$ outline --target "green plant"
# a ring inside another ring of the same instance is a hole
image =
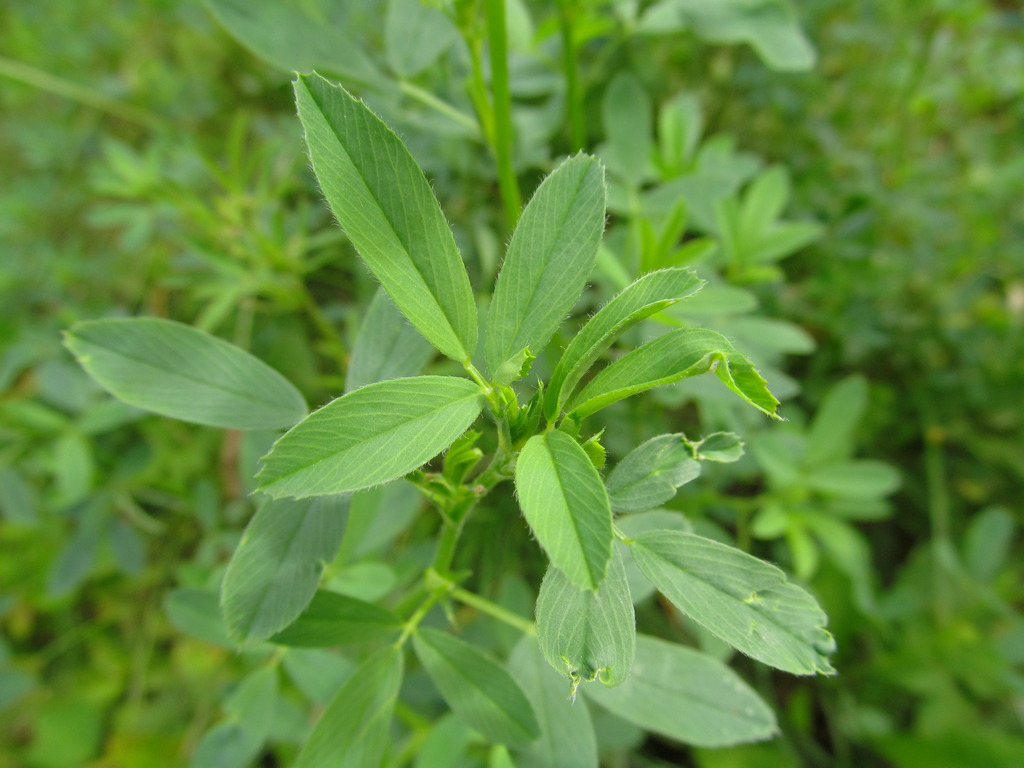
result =
[[[572,339],[546,378],[525,379],[583,290],[596,261],[605,221],[605,185],[601,163],[583,153],[563,161],[540,185],[518,220],[490,300],[479,362],[477,304],[454,239],[427,181],[399,138],[360,101],[316,74],[295,80],[296,99],[315,173],[338,222],[382,288],[355,345],[345,394],[311,413],[294,385],[246,351],[194,328],[155,318],[80,322],[67,333],[66,344],[100,385],[130,405],[195,423],[275,437],[257,476],[258,507],[223,576],[219,602],[229,637],[259,655],[271,645],[292,649],[357,645],[371,651],[332,696],[297,757],[299,766],[400,764],[419,747],[415,740],[388,751],[391,715],[408,707],[399,698],[407,642],[453,713],[492,744],[512,747],[528,765],[596,765],[596,747],[584,704],[567,699],[578,690],[610,712],[651,731],[705,747],[768,739],[776,730],[773,712],[736,674],[707,655],[636,632],[630,583],[644,577],[686,616],[744,654],[793,674],[831,673],[832,640],[815,599],[776,568],[735,548],[688,532],[650,513],[700,474],[700,461],[735,461],[743,452],[738,437],[722,432],[693,442],[680,433],[657,436],[632,451],[602,479],[605,456],[600,433],[588,434],[586,418],[613,403],[664,384],[711,372],[743,400],[772,417],[778,403],[753,365],[722,335],[702,328],[679,327],[642,344],[590,376],[590,369],[623,331],[698,292],[703,282],[688,268],[669,267],[643,275],[612,298]],[[408,570],[403,588],[368,600],[322,587],[325,563],[333,562],[362,506],[385,518],[379,494],[400,492],[396,483],[414,485],[437,509],[439,524],[433,555]],[[503,529],[520,525],[514,509],[488,496],[501,483],[513,483],[526,524],[550,562],[537,598],[536,623],[471,589],[476,563],[460,554],[460,537],[485,498],[504,516]],[[264,651],[263,661],[224,705],[230,717],[204,737],[197,762],[256,754],[268,738],[284,654]],[[437,605],[460,627],[457,604],[520,632],[507,670],[466,640],[434,627]],[[210,613],[203,593],[179,594],[171,614]],[[424,338],[451,361],[446,375],[417,375],[430,354]],[[560,738],[569,722],[579,745],[568,758]],[[490,428],[472,429],[486,408]]]

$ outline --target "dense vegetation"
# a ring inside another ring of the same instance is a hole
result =
[[[725,660],[774,711],[780,734],[768,741],[711,750],[656,727],[641,729],[585,681],[575,711],[589,707],[603,766],[1018,766],[1024,764],[1024,579],[1018,530],[1024,485],[1024,132],[1024,13],[1017,2],[702,2],[508,2],[505,77],[483,1],[314,3],[193,3],[43,0],[0,7],[0,151],[5,161],[0,203],[0,767],[291,765],[320,713],[379,638],[337,650],[268,644],[221,615],[217,593],[254,508],[255,473],[276,434],[213,429],[149,414],[109,397],[62,345],[61,333],[81,321],[142,315],[179,320],[242,347],[286,376],[313,407],[389,374],[366,364],[379,328],[431,377],[462,374],[390,311],[348,238],[335,224],[311,169],[293,94],[292,71],[316,69],[361,97],[399,134],[432,184],[483,308],[522,207],[563,158],[582,149],[604,163],[608,188],[606,229],[589,287],[519,387],[525,403],[537,376],[548,382],[573,334],[618,292],[650,270],[694,268],[705,288],[626,332],[607,360],[671,330],[705,326],[723,334],[765,375],[786,422],[771,421],[708,375],[685,379],[601,409],[578,437],[606,481],[632,449],[663,433],[737,433],[747,449],[739,461],[709,461],[671,487],[661,509],[618,518],[631,538],[652,527],[693,532],[777,564],[822,604],[836,642],[835,677],[791,677],[736,652],[628,571],[639,630]],[[431,627],[460,626],[460,636],[524,676],[517,623],[528,627],[546,564],[505,483],[468,521],[452,566],[466,580],[423,620]],[[409,617],[441,523],[425,496],[444,511],[428,473],[353,496],[340,549],[325,554],[324,587]],[[448,642],[424,631],[410,660],[388,739],[386,766],[543,766],[530,747],[491,749],[424,670]],[[460,442],[430,468],[464,480],[478,455],[498,452],[490,434]]]

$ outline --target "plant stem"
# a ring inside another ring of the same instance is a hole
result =
[[[467,129],[471,134],[473,138],[479,139],[484,138],[484,133],[479,122],[469,115],[422,88],[407,81],[399,81],[399,87],[402,92],[426,106],[447,117],[455,123]]]
[[[562,60],[566,83],[566,106],[570,131],[570,143],[573,151],[582,151],[585,147],[586,139],[583,110],[583,93],[580,85],[573,25],[576,10],[574,0],[557,0],[560,31],[562,40]]]
[[[454,598],[482,612],[527,634],[534,634],[536,630],[535,625],[530,621],[487,599],[454,585],[449,593]]]
[[[504,0],[485,0],[493,101],[493,150],[498,171],[499,181],[508,231],[512,232],[518,219],[521,206],[521,196],[512,161],[513,138],[511,116],[511,101],[508,66],[507,43]]]

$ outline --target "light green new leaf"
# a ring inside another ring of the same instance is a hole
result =
[[[631,548],[635,561],[642,571],[679,610],[740,651],[766,664],[799,675],[835,673],[827,658],[835,649],[835,641],[826,629],[827,617],[812,596],[800,587],[787,581],[784,571],[737,549],[696,535],[672,531],[651,531],[632,539]]]
[[[578,417],[584,417],[614,402],[654,387],[713,371],[724,384],[746,401],[773,418],[778,402],[752,364],[722,335],[706,329],[682,328],[665,334],[645,344],[603,369],[570,403],[567,410]]]
[[[503,668],[469,644],[445,632],[428,628],[420,628],[414,637],[414,646],[416,654],[443,697],[457,716],[493,743],[520,744],[534,740],[541,734],[532,708],[523,691]]]
[[[692,456],[692,450],[685,440],[685,434],[663,434],[652,438],[631,451],[617,464],[608,477],[606,485],[613,510],[618,513],[637,512],[655,508],[675,496],[677,488],[700,476],[701,466]]]
[[[622,332],[644,319],[698,292],[705,283],[692,270],[685,268],[669,268],[644,275],[621,291],[590,319],[569,344],[551,375],[545,398],[545,413],[549,420],[553,419],[569,397],[579,381],[589,368]]]
[[[400,648],[388,646],[373,654],[352,674],[330,702],[311,734],[293,768],[379,768],[389,740],[390,723],[403,675],[403,655]]]
[[[632,666],[635,649],[635,615],[621,556],[613,552],[606,577],[596,591],[578,588],[557,568],[550,566],[542,582],[536,605],[536,615],[538,636],[543,653],[549,664],[572,681],[573,690],[582,682],[589,682],[599,678],[605,686],[616,686],[626,679]]]
[[[320,495],[347,493],[375,486],[398,478],[417,468],[446,448],[473,423],[482,408],[483,400],[479,386],[465,379],[441,376],[420,376],[371,384],[334,400],[302,421],[278,440],[263,461],[263,467],[257,477],[262,491],[276,498],[290,496],[299,498]]]
[[[773,711],[736,673],[720,662],[695,650],[644,635],[638,635],[635,661],[629,680],[615,689],[587,685],[584,690],[587,696],[614,714],[645,729],[691,745],[706,747],[721,747],[766,739],[778,732]]]
[[[467,273],[452,234],[426,178],[399,137],[357,98],[315,74],[298,76],[294,85],[299,116],[303,125],[313,168],[329,205],[354,246],[400,310],[421,333],[445,355],[461,362],[470,358],[475,350],[477,335],[476,306]]]
[[[326,0],[206,0],[206,4],[229,33],[256,55],[286,71],[307,71],[318,69],[343,77],[348,81],[378,86],[383,78],[372,62],[344,31],[346,26],[335,10],[340,4]]]
[[[487,320],[485,355],[488,367],[492,375],[527,346],[535,355],[539,354],[579,297],[594,266],[604,227],[606,193],[602,167],[595,158],[581,154],[566,160],[543,181],[524,210],[510,242],[507,255],[497,280]]]
[[[508,664],[509,670],[522,687],[536,714],[540,730],[540,738],[516,749],[521,765],[531,768],[599,768],[595,731],[585,702],[570,700],[565,678],[550,667],[540,649],[537,639],[529,635],[524,635],[514,649]]]
[[[611,556],[612,528],[612,515],[608,496],[600,477],[584,450],[573,438],[561,431],[554,430],[531,437],[520,453],[515,470],[515,483],[520,505],[533,532],[554,566],[560,569],[571,582],[584,589],[596,589],[604,579],[608,562]]]
[[[432,356],[433,350],[424,337],[411,326],[393,304],[383,289],[378,289],[368,308],[353,347],[345,382],[345,393],[351,392],[369,384],[392,379],[415,376]]]
[[[288,428],[305,416],[307,411],[303,396],[284,377],[261,361],[238,347],[184,324],[157,318],[92,320],[78,323],[65,333],[65,344],[91,376],[114,396],[131,405],[180,420],[223,428],[249,430]]]
[[[289,626],[269,639],[273,643],[287,646],[319,648],[382,640],[398,632],[401,626],[400,619],[384,608],[342,594],[321,590],[316,592],[307,609]]]
[[[283,500],[266,502],[254,515],[230,561],[221,587],[221,606],[230,634],[242,641],[263,640],[286,627],[307,607],[315,595],[325,562],[330,562],[338,551],[344,531],[348,499],[344,497],[328,497],[314,500]]]

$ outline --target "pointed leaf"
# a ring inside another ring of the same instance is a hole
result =
[[[549,419],[553,419],[569,397],[579,381],[589,368],[622,332],[644,319],[696,293],[705,284],[691,269],[671,268],[650,273],[633,282],[614,297],[588,321],[567,347],[551,376],[546,393],[545,412]]]
[[[473,423],[482,408],[482,396],[479,387],[467,379],[439,376],[421,376],[372,384],[338,398],[306,418],[278,440],[263,461],[263,468],[257,476],[262,491],[276,498],[348,493],[378,485],[400,477],[417,468],[446,448]]]
[[[229,632],[239,640],[263,640],[287,626],[305,609],[315,595],[325,562],[330,562],[337,553],[344,531],[348,499],[343,497],[329,497],[310,501],[279,500],[265,503],[252,518],[228,566],[221,589],[221,604]]]
[[[444,354],[460,362],[469,359],[475,350],[477,334],[476,308],[467,273],[452,234],[426,178],[399,137],[368,108],[342,88],[315,74],[298,76],[294,84],[299,116],[305,130],[313,168],[329,205],[354,246],[400,310],[421,333]]]
[[[606,484],[613,510],[618,513],[637,512],[655,508],[675,496],[677,488],[699,476],[701,469],[700,464],[692,458],[692,450],[685,440],[685,434],[665,434],[652,438],[634,449],[619,462],[609,475]]]
[[[750,362],[722,335],[706,329],[683,328],[665,334],[643,345],[605,368],[572,400],[567,410],[577,417],[584,417],[614,402],[654,387],[713,371],[724,384],[746,401],[773,418],[778,402],[768,389],[764,380]]]
[[[565,161],[544,180],[524,210],[509,245],[507,255],[497,280],[487,322],[485,353],[488,368],[492,374],[527,347],[536,355],[540,353],[581,294],[594,265],[604,228],[606,195],[602,167],[594,157],[578,155]]]
[[[403,675],[403,654],[396,646],[388,646],[373,654],[352,674],[330,702],[311,734],[293,768],[379,768],[389,740],[390,723]]]
[[[349,644],[383,640],[397,633],[401,626],[401,620],[389,611],[376,605],[337,593],[321,590],[316,592],[312,601],[303,613],[285,629],[271,637],[270,641],[277,644],[295,647],[323,648]]]
[[[631,185],[636,185],[644,179],[651,156],[652,146],[651,104],[648,95],[639,81],[629,72],[621,72],[612,79],[605,92],[602,104],[603,122],[608,141],[601,153],[607,158],[610,169]]]
[[[612,518],[608,497],[600,477],[584,450],[573,438],[561,431],[556,430],[531,437],[520,453],[515,470],[515,483],[520,505],[534,534],[552,562],[576,585],[585,589],[596,589],[604,578],[611,554]]]
[[[65,344],[91,376],[114,396],[131,405],[180,420],[223,428],[249,430],[288,428],[306,415],[307,409],[302,395],[281,374],[238,347],[184,324],[156,318],[135,318],[80,322],[65,333]]]
[[[535,637],[524,635],[513,651],[508,666],[510,672],[519,683],[536,713],[540,730],[540,738],[516,749],[521,765],[531,768],[598,768],[598,758],[595,732],[587,706],[582,700],[571,700],[568,694],[569,688],[564,677],[553,670],[546,661]]]
[[[353,347],[345,382],[345,393],[351,392],[371,383],[417,375],[433,354],[433,349],[420,333],[408,323],[383,290],[379,288],[368,308]]]
[[[734,672],[722,663],[695,650],[641,634],[637,638],[637,651],[632,673],[624,684],[614,689],[589,685],[583,689],[588,697],[616,715],[645,729],[691,745],[706,747],[719,747],[766,739],[778,732],[774,714],[765,702]]]
[[[868,385],[863,376],[856,375],[845,378],[830,388],[817,410],[808,431],[808,438],[803,462],[809,466],[820,466],[851,458],[855,447],[854,435],[858,424],[864,416],[868,403]]]
[[[538,638],[545,657],[554,669],[570,677],[574,689],[579,683],[592,681],[599,677],[604,686],[615,686],[625,680],[632,665],[635,649],[635,617],[627,580],[621,557],[616,550],[610,560],[607,576],[596,591],[578,588],[556,567],[549,567],[541,585],[536,608]]]
[[[827,618],[813,597],[800,587],[788,581],[783,571],[735,548],[692,534],[673,531],[651,531],[638,536],[630,543],[633,555],[641,570],[679,610],[740,651],[764,663],[798,675],[834,674],[827,657],[835,650],[835,642],[826,629]]]
[[[469,644],[445,632],[422,627],[414,636],[414,645],[416,654],[443,697],[454,713],[468,725],[476,729],[491,742],[507,744],[519,744],[535,740],[540,733],[533,710],[525,695],[513,679],[503,668]]]

